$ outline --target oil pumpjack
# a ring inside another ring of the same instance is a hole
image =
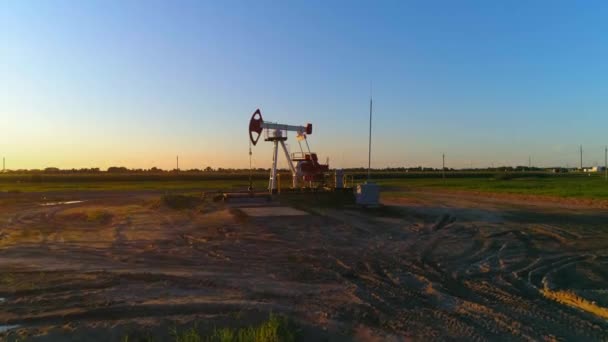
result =
[[[312,124],[309,123],[304,126],[291,125],[268,122],[264,122],[261,112],[258,108],[253,114],[249,123],[249,136],[252,144],[256,145],[263,132],[265,141],[273,142],[273,162],[269,179],[268,190],[272,193],[277,192],[277,169],[278,149],[280,144],[283,151],[292,175],[292,188],[305,187],[312,187],[324,180],[324,175],[329,169],[328,163],[324,164],[320,164],[318,160],[317,154],[311,151],[308,143],[307,136],[312,134]],[[300,148],[300,152],[295,152],[290,154],[285,143],[288,131],[296,132],[296,137]],[[306,151],[302,145],[302,141],[305,141]]]

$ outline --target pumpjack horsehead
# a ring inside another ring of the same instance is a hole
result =
[[[252,145],[256,145],[263,131],[265,141],[273,142],[274,146],[273,151],[273,162],[270,174],[268,188],[270,192],[276,192],[277,188],[277,165],[278,147],[281,146],[283,151],[292,175],[292,187],[297,188],[300,183],[304,186],[312,186],[314,183],[323,181],[324,175],[329,169],[328,163],[324,164],[320,164],[316,153],[311,152],[308,142],[307,136],[312,134],[312,124],[309,123],[304,126],[299,126],[265,122],[262,117],[261,111],[258,108],[253,114],[250,120],[249,127],[249,134]],[[296,132],[296,136],[300,150],[300,152],[289,153],[285,143],[289,131]],[[302,141],[304,141],[306,149],[305,151],[302,145]]]

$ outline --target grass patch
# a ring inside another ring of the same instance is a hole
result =
[[[588,300],[577,295],[571,291],[553,291],[546,288],[545,289],[541,289],[541,293],[547,298],[551,299],[565,305],[573,307],[587,312],[603,318],[608,320],[608,308],[603,307],[598,305],[594,302]]]
[[[112,221],[113,216],[110,212],[103,210],[96,210],[94,211],[90,211],[86,213],[87,219],[88,222],[100,224],[106,224]]]
[[[163,190],[171,191],[172,190],[217,190],[246,189],[249,184],[246,178],[225,180],[226,179],[196,180],[173,180],[169,179],[147,180],[137,180],[136,176],[131,179],[121,180],[104,180],[102,177],[98,180],[73,180],[67,179],[64,181],[59,180],[49,181],[47,180],[39,182],[29,181],[14,181],[2,180],[2,176],[0,176],[0,193],[54,192],[55,191],[123,191],[146,190],[156,191]],[[257,189],[265,189],[268,180],[254,180],[254,187]]]
[[[545,172],[452,172],[446,173],[446,178],[442,179],[440,173],[403,173],[394,172],[392,173],[373,173],[372,179],[383,187],[383,191],[400,191],[404,188],[426,187],[504,193],[543,195],[564,197],[608,199],[608,183],[604,179],[603,174],[592,174],[574,173],[556,174]],[[219,179],[179,176],[154,176],[134,175],[115,177],[104,175],[89,175],[81,177],[66,175],[36,179],[28,176],[22,179],[16,176],[0,175],[0,195],[9,195],[11,199],[19,197],[19,193],[11,194],[6,192],[94,191],[141,190],[168,191],[201,191],[243,189],[248,187],[248,175],[242,174]],[[313,196],[312,205],[318,207],[335,207],[342,202]],[[268,181],[261,177],[254,178],[254,189],[265,190]],[[356,178],[355,183],[363,182],[363,179]]]
[[[383,190],[382,195],[386,196],[384,189],[390,191],[390,195],[402,196],[398,193],[405,189],[426,188],[465,190],[484,192],[550,196],[559,197],[603,199],[608,199],[608,184],[601,175],[566,174],[562,175],[544,175],[519,177],[519,175],[512,173],[503,173],[488,177],[448,178],[444,179],[438,178],[402,178],[376,180],[378,184],[382,186]]]
[[[228,327],[200,329],[197,323],[189,328],[179,329],[174,327],[168,331],[168,336],[155,338],[151,333],[136,333],[125,335],[121,338],[121,342],[142,341],[150,342],[155,341],[194,342],[291,342],[296,340],[297,327],[294,322],[284,316],[280,315],[270,314],[267,319],[257,324],[241,327]]]
[[[12,292],[36,289],[36,288],[43,287],[46,282],[48,282],[48,278],[46,273],[41,271],[42,272],[33,272],[29,273],[17,272],[5,272],[0,275],[0,291],[5,292]]]
[[[182,332],[175,331],[173,335],[175,342],[269,342],[286,342],[295,341],[295,330],[293,324],[285,317],[271,314],[267,320],[258,325],[240,328],[215,328],[211,334],[207,335],[202,334],[194,327]]]

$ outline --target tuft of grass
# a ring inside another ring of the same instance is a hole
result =
[[[271,314],[267,320],[258,325],[240,328],[231,328],[227,327],[214,329],[210,335],[201,334],[196,326],[180,332],[175,329],[172,332],[175,342],[288,342],[295,341],[295,329],[292,323],[286,317],[277,315]]]
[[[87,221],[89,222],[103,224],[109,223],[112,220],[113,216],[110,212],[103,210],[97,210],[95,211],[91,211],[87,212]]]
[[[8,287],[10,288],[16,285],[16,279],[14,274],[9,272],[5,272],[5,273],[0,274],[0,288]]]
[[[121,340],[121,342],[154,342],[155,340],[149,333],[144,336],[140,336],[132,337],[128,334],[123,336]]]

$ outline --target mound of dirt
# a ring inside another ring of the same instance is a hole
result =
[[[181,209],[192,209],[203,203],[203,199],[197,196],[178,194],[166,194],[161,197],[161,203],[168,208],[180,210]]]

